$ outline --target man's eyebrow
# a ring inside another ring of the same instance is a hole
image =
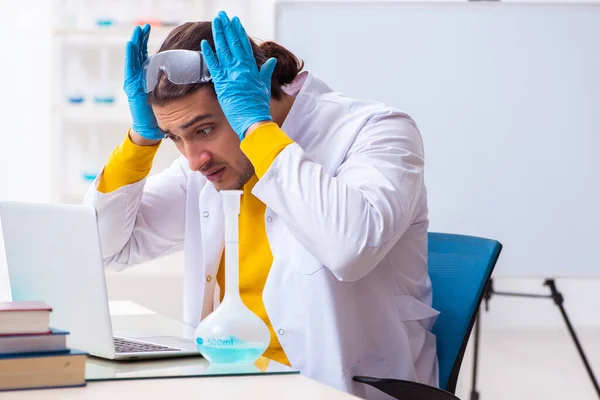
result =
[[[206,113],[208,114],[202,114],[197,116],[191,120],[184,124],[180,126],[180,130],[185,130],[189,128],[195,124],[205,119],[207,119],[214,116],[214,114],[210,113]]]
[[[205,119],[207,119],[211,117],[214,117],[214,114],[210,113],[206,113],[208,114],[201,114],[197,116],[188,122],[184,124],[179,127],[180,130],[185,130],[197,123]],[[163,129],[159,127],[159,128],[163,133],[171,135],[173,134],[167,130]]]

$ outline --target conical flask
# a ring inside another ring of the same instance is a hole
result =
[[[224,298],[220,306],[203,320],[195,330],[195,342],[198,350],[211,364],[228,365],[244,365],[253,364],[264,352],[269,345],[270,333],[265,323],[244,305],[241,299],[239,291],[239,230],[240,197],[243,191],[237,190],[221,190],[225,219],[225,281],[226,285]]]

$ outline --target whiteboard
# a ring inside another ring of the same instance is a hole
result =
[[[515,277],[600,277],[600,18],[600,6],[576,4],[339,2],[279,3],[276,7],[276,40],[305,61],[306,68],[338,91],[350,96],[382,101],[406,111],[416,120],[424,140],[426,163],[425,175],[430,211],[430,230],[481,236],[497,239],[505,245],[494,276]]]

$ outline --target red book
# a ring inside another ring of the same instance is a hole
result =
[[[50,332],[50,315],[52,308],[44,302],[40,301],[16,301],[14,302],[0,302],[0,335],[28,334],[37,333],[46,333]]]

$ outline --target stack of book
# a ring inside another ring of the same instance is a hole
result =
[[[85,372],[86,354],[82,352],[67,347],[67,340],[68,332],[50,327],[50,314],[52,310],[45,302],[0,302],[0,390],[26,389],[81,386],[85,385]]]

